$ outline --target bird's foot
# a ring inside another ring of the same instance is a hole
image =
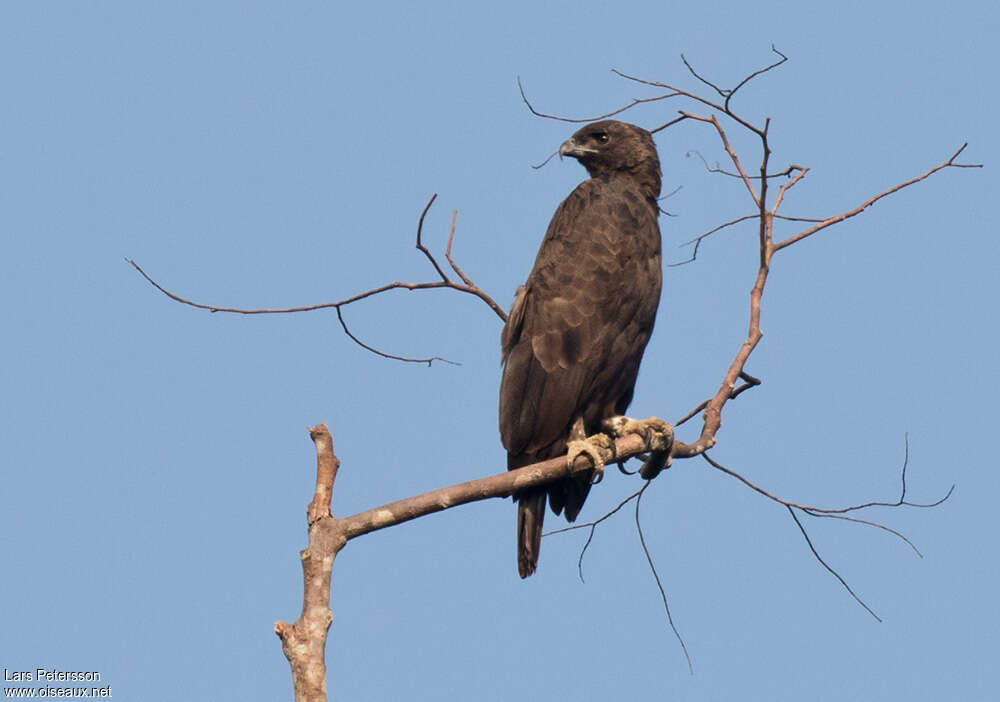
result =
[[[655,417],[651,417],[644,420],[637,420],[624,416],[616,416],[605,421],[605,426],[617,437],[623,437],[630,434],[636,434],[644,437],[647,450],[665,450],[671,448],[673,441],[673,429],[671,425],[663,420]]]
[[[598,483],[603,477],[606,452],[612,449],[613,441],[607,434],[600,433],[578,440],[572,440],[567,443],[567,466],[571,471],[577,458],[582,455],[586,455],[592,463],[594,474],[592,484]]]
[[[603,425],[617,437],[623,437],[629,434],[636,434],[642,436],[645,440],[647,449],[650,453],[639,473],[645,479],[649,480],[657,476],[659,472],[671,465],[671,452],[674,438],[672,426],[663,420],[655,417],[651,417],[644,420],[635,420],[622,415],[606,419]]]

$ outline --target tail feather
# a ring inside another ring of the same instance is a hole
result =
[[[517,496],[518,504],[517,534],[518,550],[518,569],[521,578],[526,578],[535,572],[538,562],[547,495],[547,490],[544,488],[525,491]]]

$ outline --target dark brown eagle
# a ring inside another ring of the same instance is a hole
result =
[[[501,336],[503,369],[499,401],[499,423],[502,442],[508,453],[508,468],[513,469],[567,453],[573,443],[601,432],[604,419],[623,415],[632,398],[642,356],[653,329],[661,288],[661,241],[658,223],[661,170],[652,134],[635,125],[609,120],[586,125],[560,146],[559,154],[576,157],[591,175],[564,200],[554,214],[525,285],[520,287]],[[564,510],[568,521],[574,522],[588,494],[593,476],[586,473],[514,495],[517,505],[518,570],[522,579],[532,574],[537,567],[546,498],[556,515]]]

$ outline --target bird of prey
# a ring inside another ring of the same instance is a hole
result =
[[[509,470],[570,452],[570,460],[588,449],[579,443],[587,437],[604,438],[605,420],[623,416],[632,398],[642,356],[653,329],[661,288],[661,241],[658,223],[661,176],[659,161],[651,133],[637,126],[609,119],[584,126],[559,147],[559,155],[575,157],[590,174],[558,207],[543,238],[531,273],[518,291],[501,337],[503,370],[499,401],[499,425],[502,442],[508,453]],[[513,495],[517,503],[518,571],[523,579],[537,568],[546,497],[553,511],[574,522],[583,505],[594,477],[591,471]]]

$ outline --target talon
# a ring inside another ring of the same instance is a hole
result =
[[[643,436],[648,451],[669,451],[673,443],[673,427],[663,420],[655,417],[651,417],[644,420],[634,420],[626,418],[613,418],[616,420],[621,419],[625,421],[615,422],[617,430],[616,435],[621,436],[632,434]]]
[[[610,443],[611,454],[612,453],[611,459],[617,466],[620,472],[626,475],[631,475],[635,474],[635,471],[630,471],[625,468],[625,463],[622,459],[618,457],[616,442],[612,441]]]
[[[671,463],[670,453],[673,443],[673,429],[671,425],[661,419],[653,417],[643,420],[633,420],[626,417],[613,417],[605,421],[605,426],[612,428],[617,436],[623,436],[627,434],[636,434],[643,437],[647,454],[640,457],[644,464],[639,471],[640,476],[647,480],[655,478],[664,468],[668,468]]]
[[[581,454],[585,454],[590,460],[594,470],[595,478],[591,484],[595,484],[602,480],[605,460],[602,450],[610,450],[614,443],[606,434],[597,434],[582,440],[570,441],[567,445],[567,468],[571,470],[576,460]]]
[[[638,471],[631,471],[625,468],[624,462],[618,460],[617,465],[619,470],[622,474],[632,476]]]

